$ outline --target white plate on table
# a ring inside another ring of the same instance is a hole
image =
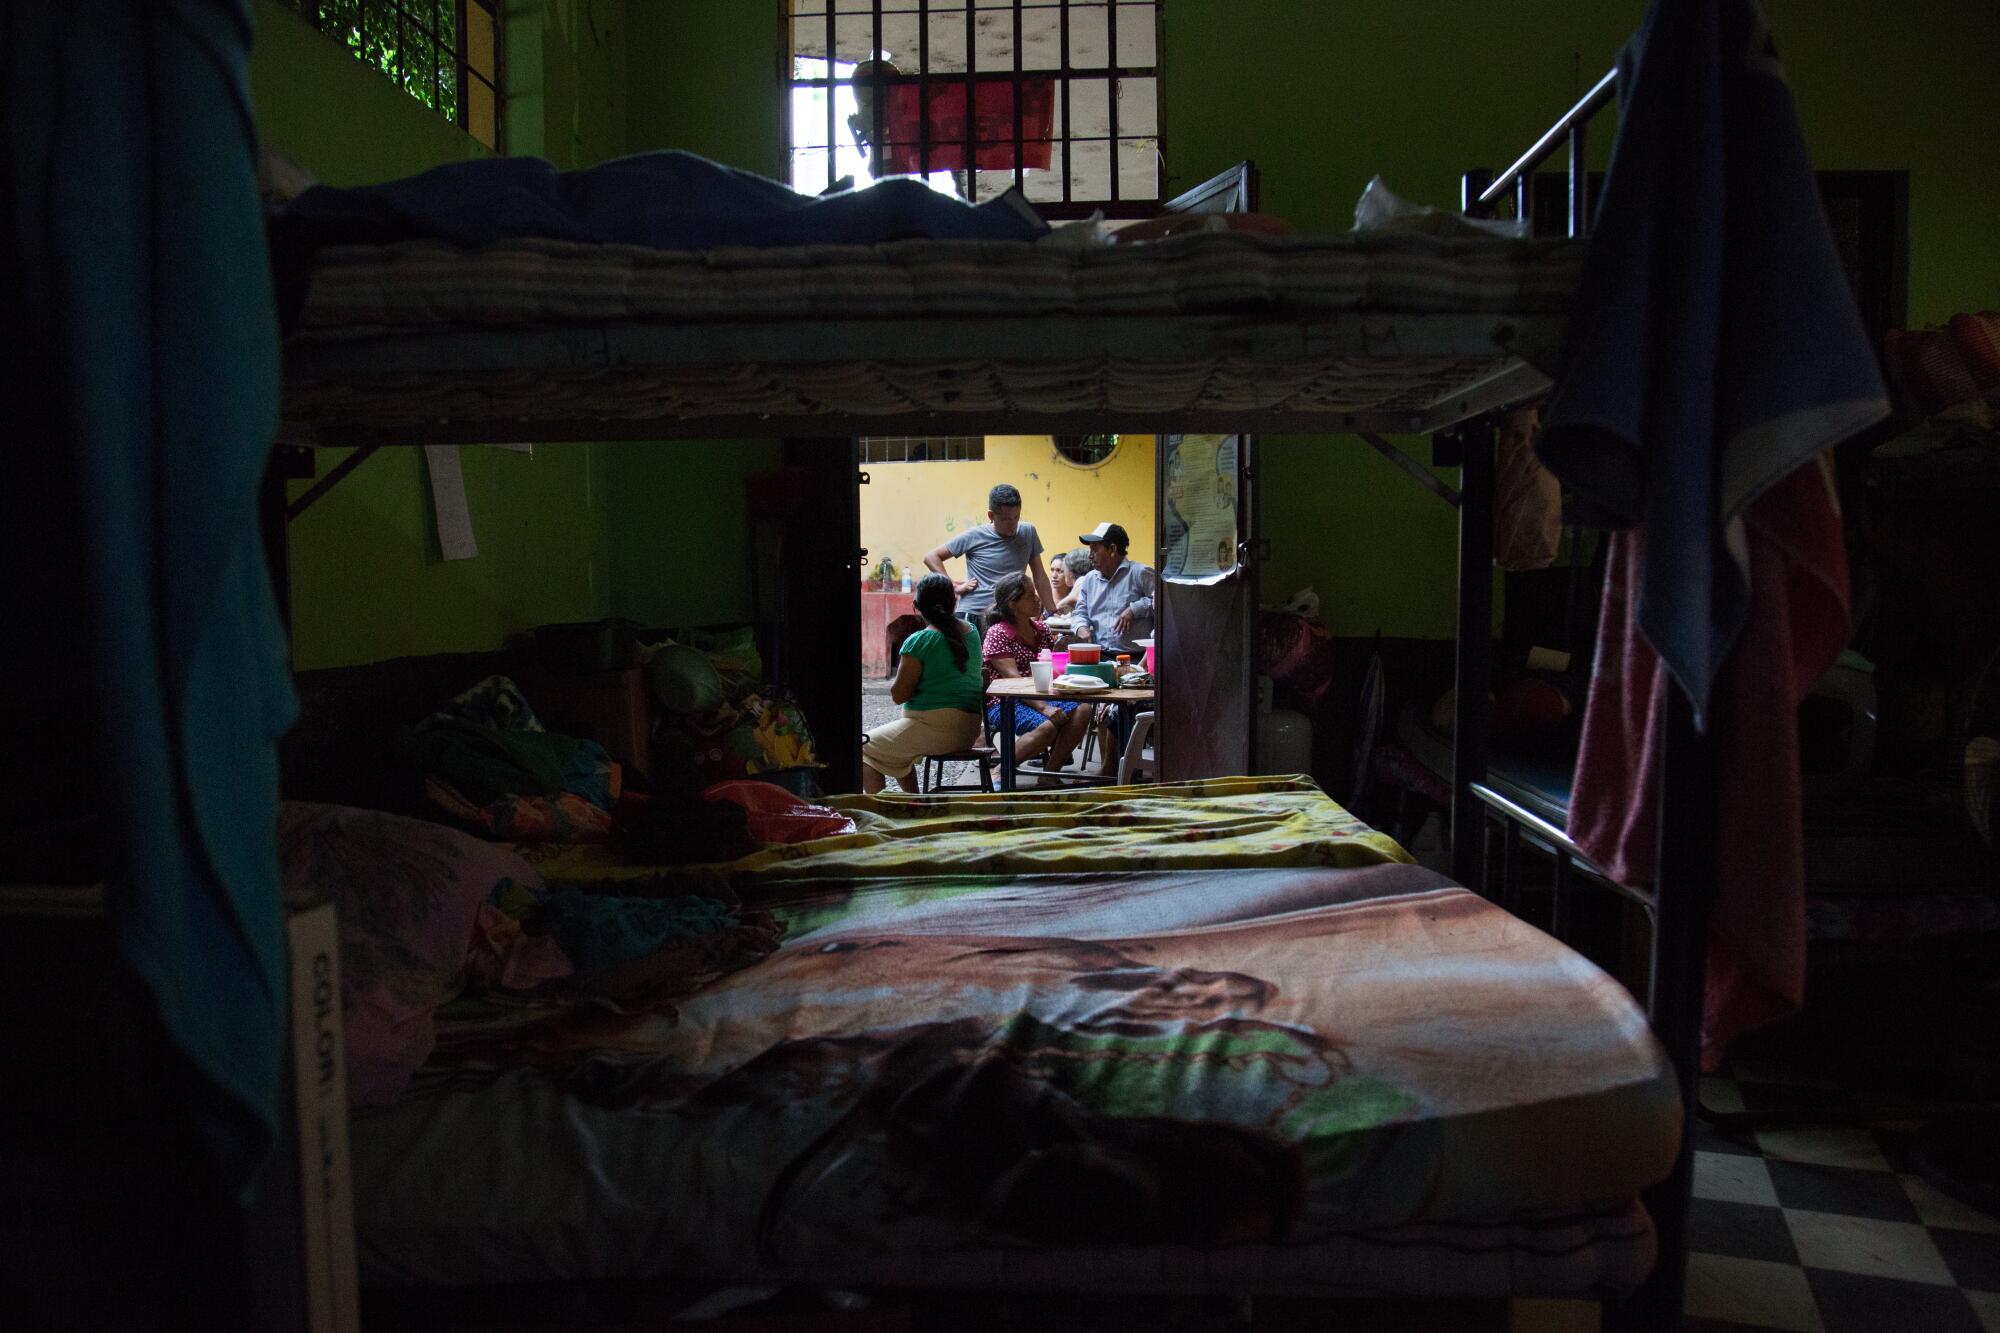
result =
[[[1096,676],[1072,674],[1066,674],[1054,679],[1053,686],[1058,689],[1081,692],[1101,691],[1110,688],[1106,682]]]

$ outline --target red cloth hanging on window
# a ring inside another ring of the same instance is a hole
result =
[[[967,81],[953,80],[927,83],[901,82],[883,86],[882,140],[878,147],[877,175],[922,174],[927,171],[964,169],[967,138]],[[972,81],[975,122],[972,128],[975,164],[981,170],[1013,170],[1015,166],[1015,81],[1010,77]],[[1054,81],[1046,77],[1023,77],[1018,84],[1021,91],[1020,166],[1030,169],[1047,169],[1052,161]],[[927,129],[919,116],[920,97],[927,113]],[[927,160],[922,152],[924,135],[928,136]]]

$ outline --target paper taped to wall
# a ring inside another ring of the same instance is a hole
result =
[[[1215,584],[1237,572],[1239,480],[1238,455],[1240,436],[1198,435],[1160,436],[1165,524],[1162,576],[1175,583]]]
[[[432,496],[434,515],[441,559],[446,561],[472,558],[479,554],[466,500],[458,445],[425,445],[424,452]]]

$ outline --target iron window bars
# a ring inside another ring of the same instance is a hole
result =
[[[347,47],[361,62],[382,73],[416,99],[494,150],[502,150],[500,108],[502,46],[500,0],[281,0],[314,27]]]
[[[819,191],[837,183],[840,151],[860,152],[871,165],[913,159],[918,176],[950,170],[958,193],[976,204],[1016,185],[1049,218],[1083,217],[1100,208],[1109,217],[1150,217],[1162,200],[1163,161],[1158,92],[1160,0],[783,0],[790,59],[788,102],[791,183],[800,190]],[[839,110],[845,88],[862,95],[851,126]],[[906,110],[900,139],[889,140],[892,98]],[[1046,104],[1049,138],[1033,134],[1029,121]],[[1046,142],[1049,168],[1027,165]]]
[[[940,437],[861,437],[860,442],[861,462],[878,464],[941,461],[979,461],[985,458],[984,436],[944,436]]]

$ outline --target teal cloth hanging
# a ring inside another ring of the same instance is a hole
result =
[[[6,623],[45,635],[3,655],[9,707],[66,709],[61,727],[18,726],[30,749],[7,755],[16,770],[55,772],[61,781],[2,815],[9,847],[43,815],[61,812],[65,832],[86,828],[119,952],[150,995],[184,1072],[180,1098],[224,1181],[244,1187],[273,1141],[285,1012],[275,835],[276,739],[296,710],[257,523],[257,495],[277,419],[278,339],[258,198],[247,70],[252,25],[246,0],[67,0],[0,7],[0,124],[9,163],[0,199],[0,308],[6,309],[0,407],[15,436],[0,497]]]

